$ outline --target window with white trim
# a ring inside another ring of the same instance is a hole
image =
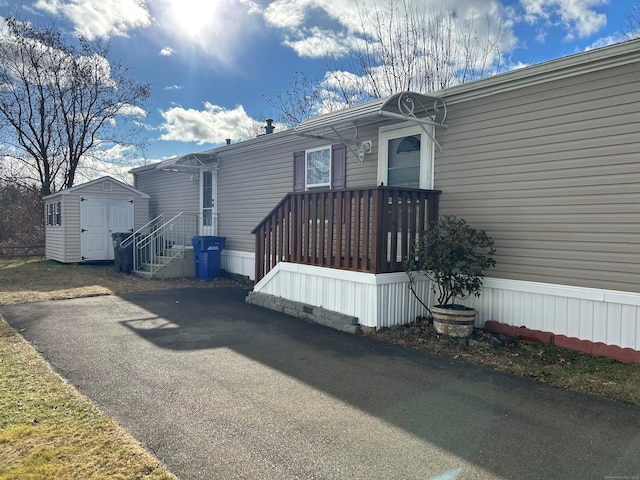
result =
[[[293,191],[300,191],[316,189],[339,189],[346,188],[346,146],[343,144],[334,144],[332,145],[323,147],[297,151],[293,153]]]
[[[331,186],[331,146],[326,146],[305,151],[305,189],[324,188]]]
[[[60,201],[56,202],[48,203],[45,208],[46,219],[46,225],[51,226],[58,226],[62,225],[62,221],[61,202]]]

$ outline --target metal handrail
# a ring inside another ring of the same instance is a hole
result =
[[[198,215],[181,212],[168,220],[159,224],[158,220],[164,219],[164,215],[160,215],[146,225],[146,229],[139,229],[138,235],[133,234],[133,256],[134,266],[137,271],[143,263],[149,266],[152,275],[170,263],[173,259],[184,256],[184,249],[191,245],[191,238],[197,234],[198,228]]]
[[[164,217],[164,214],[160,214],[141,227],[136,230],[123,240],[122,239],[121,246],[122,248],[126,248],[132,244],[137,235],[140,235],[141,233],[150,229],[151,225],[155,224],[158,220]]]

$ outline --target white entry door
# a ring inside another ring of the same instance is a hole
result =
[[[81,257],[83,261],[114,260],[114,254],[111,234],[115,232],[126,232],[131,233],[133,229],[133,199],[126,199],[91,197],[81,197]]]
[[[201,210],[199,230],[199,235],[217,235],[217,217],[216,194],[216,176],[209,170],[202,170],[200,175],[201,181],[200,196]]]
[[[382,183],[386,186],[408,188],[433,189],[433,169],[434,147],[433,142],[423,129],[429,129],[433,136],[434,130],[432,126],[421,126],[403,124],[399,126],[384,127],[380,129],[379,138],[378,185]]]

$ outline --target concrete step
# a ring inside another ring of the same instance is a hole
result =
[[[191,278],[195,277],[195,267],[193,250],[181,250],[181,254],[174,257],[167,256],[157,257],[157,261],[153,265],[147,262],[143,263],[139,269],[135,273],[142,277],[149,278]]]
[[[359,321],[357,317],[343,314],[325,309],[321,307],[301,303],[267,294],[251,291],[245,299],[246,302],[254,305],[273,310],[305,320],[314,322],[338,330],[350,333],[357,333],[360,329]]]
[[[153,278],[153,274],[149,271],[141,270],[134,270],[133,273],[134,274],[137,276],[144,278],[149,279]]]

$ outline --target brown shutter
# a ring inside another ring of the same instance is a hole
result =
[[[293,153],[293,191],[301,191],[305,190],[305,151],[299,151]]]
[[[331,176],[332,174],[331,185],[331,189],[339,189],[346,188],[346,146],[343,144],[332,145],[332,160]]]

